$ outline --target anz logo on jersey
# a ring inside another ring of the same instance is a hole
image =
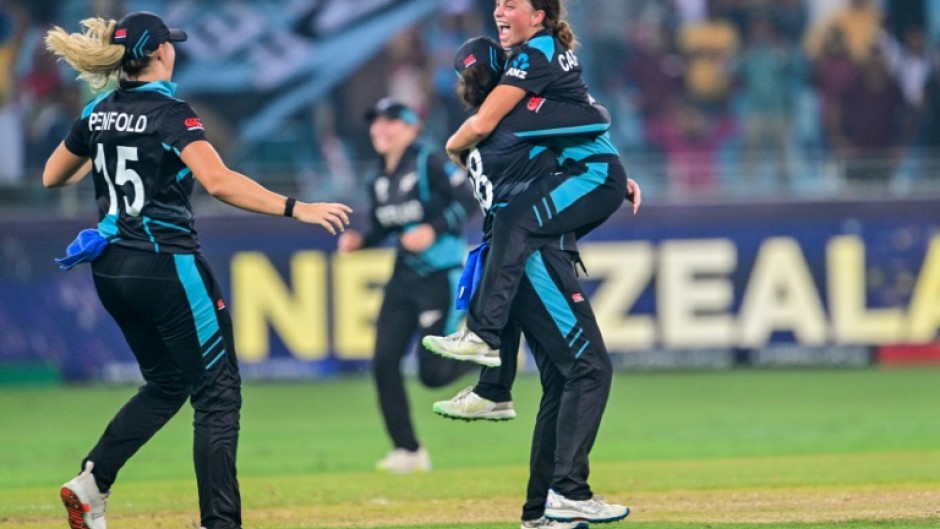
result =
[[[530,64],[528,55],[525,53],[521,53],[512,60],[510,64],[510,68],[506,71],[506,76],[515,77],[519,79],[526,79],[528,73],[527,70]]]

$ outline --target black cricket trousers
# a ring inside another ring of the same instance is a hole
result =
[[[461,273],[460,269],[441,270],[422,276],[398,260],[384,291],[384,296],[376,324],[376,343],[373,362],[373,374],[376,384],[379,403],[387,431],[395,447],[416,452],[419,447],[410,414],[401,365],[417,332],[419,336],[448,334],[455,331],[464,313],[454,308],[457,284]],[[448,385],[477,366],[433,355],[418,343],[416,349],[419,379],[427,387],[436,388]]]
[[[510,319],[502,334],[501,357],[504,363],[502,367],[484,369],[480,384],[509,388],[515,375],[515,362],[520,340],[520,331],[524,333],[538,367],[543,391],[532,440],[527,498],[522,514],[522,520],[535,520],[543,515],[548,491],[550,487],[569,499],[584,500],[594,496],[588,482],[589,470],[588,456],[594,444],[609,395],[612,378],[612,364],[588,299],[584,294],[575,271],[576,253],[550,249],[536,250],[526,261],[522,280],[511,306]]]
[[[505,207],[498,209],[493,218],[491,246],[478,290],[486,295],[482,303],[472,306],[467,316],[467,326],[493,348],[500,348],[500,334],[509,319],[510,306],[530,255],[550,242],[566,244],[560,237],[573,232],[578,239],[609,218],[622,204],[626,195],[627,173],[619,157],[611,155],[599,155],[567,166],[563,171],[538,179],[522,193],[512,199]],[[569,241],[573,249],[575,241]]]
[[[194,436],[193,455],[199,495],[201,523],[206,529],[237,529],[241,527],[241,504],[236,472],[236,459],[241,401],[239,373],[233,339],[231,318],[218,284],[203,257],[198,254],[160,254],[111,246],[92,265],[94,282],[103,305],[118,324],[139,364],[145,383],[114,417],[86,459],[94,462],[93,473],[100,490],[109,490],[121,468],[182,406],[188,397],[194,410]]]

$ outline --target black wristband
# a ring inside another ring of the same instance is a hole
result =
[[[297,200],[293,197],[287,197],[284,211],[283,216],[292,218],[294,209]]]

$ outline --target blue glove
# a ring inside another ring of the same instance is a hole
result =
[[[71,269],[77,265],[86,262],[91,262],[98,258],[100,255],[109,244],[108,240],[102,237],[97,229],[85,229],[80,232],[76,238],[67,248],[65,257],[55,259],[61,270],[66,271]]]
[[[470,252],[462,274],[458,283],[458,293],[455,304],[456,310],[467,310],[473,294],[481,279],[484,270],[485,260],[489,247],[489,243],[483,243]]]

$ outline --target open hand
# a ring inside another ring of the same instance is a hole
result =
[[[344,254],[356,251],[362,248],[363,242],[363,237],[358,231],[351,229],[341,234],[338,239],[337,248],[339,254]]]
[[[429,224],[424,223],[417,226],[409,230],[401,235],[400,240],[401,246],[406,250],[415,253],[419,253],[425,250],[433,244],[436,239],[436,233],[433,227]]]
[[[307,203],[297,202],[294,209],[294,218],[302,222],[312,224],[316,224],[322,227],[332,235],[345,231],[345,227],[349,225],[349,213],[353,212],[349,206],[339,203]]]
[[[461,155],[463,153],[460,151],[454,151],[449,149],[446,151],[450,160],[458,167],[462,169],[466,170],[466,166],[464,161]]]
[[[625,199],[633,204],[632,211],[635,216],[636,215],[640,207],[642,199],[641,196],[641,188],[637,182],[628,178],[627,181],[627,190]]]

